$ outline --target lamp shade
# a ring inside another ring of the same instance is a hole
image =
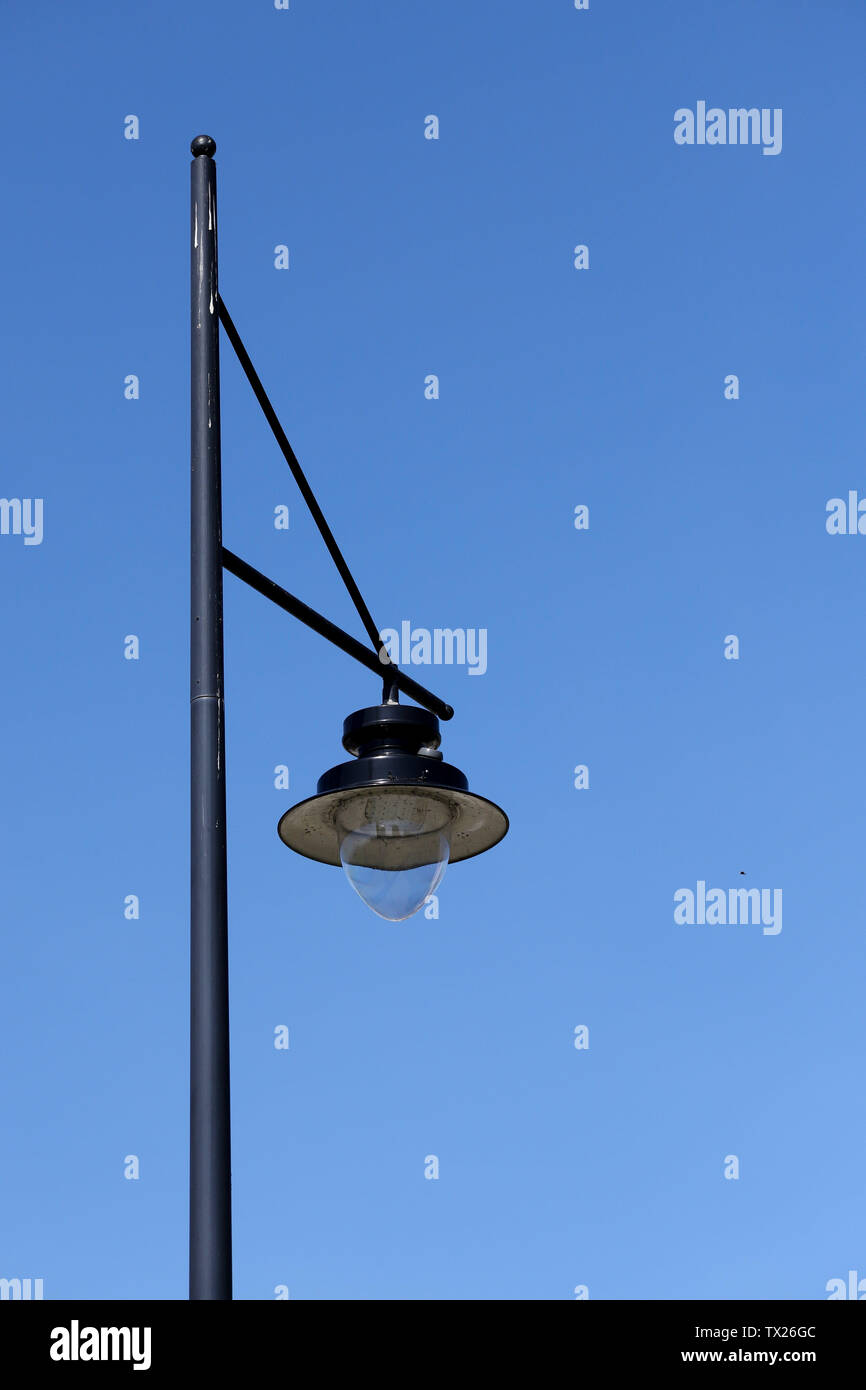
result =
[[[446,866],[482,853],[499,842],[508,830],[508,818],[496,804],[469,791],[467,779],[459,769],[441,760],[438,719],[424,709],[392,703],[357,711],[344,721],[343,745],[355,757],[322,774],[315,795],[290,808],[279,821],[278,835],[289,848],[319,862],[343,866],[353,887],[373,909],[390,920],[404,920],[418,909],[441,880]]]

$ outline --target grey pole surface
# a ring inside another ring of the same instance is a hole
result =
[[[232,1294],[229,1024],[227,911],[225,755],[219,360],[215,141],[203,135],[192,141],[191,190],[191,915],[190,1144],[190,1300],[231,1300]]]

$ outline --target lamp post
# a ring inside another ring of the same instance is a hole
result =
[[[217,314],[217,254],[215,141],[202,136],[192,142],[191,191],[192,247],[191,274],[191,832],[190,1273],[190,1299],[231,1299],[230,1099],[223,619],[219,358],[219,322]]]
[[[232,1299],[230,1102],[225,731],[222,576],[224,568],[378,675],[383,681],[382,703],[350,714],[344,722],[343,745],[355,760],[332,768],[319,779],[317,793],[285,812],[277,827],[283,844],[307,857],[343,867],[353,888],[381,917],[400,922],[413,914],[436,888],[448,864],[477,855],[500,841],[508,830],[507,816],[497,805],[469,791],[466,775],[441,759],[439,720],[453,717],[453,709],[390,662],[378,631],[218,291],[215,141],[203,134],[191,142],[191,753],[190,1300]],[[364,646],[222,545],[219,364],[219,325],[222,324],[363,623],[371,646]],[[399,692],[415,700],[421,708],[399,705]]]

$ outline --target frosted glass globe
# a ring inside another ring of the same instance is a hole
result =
[[[404,921],[418,911],[440,883],[448,863],[450,848],[451,809],[447,801],[414,790],[385,788],[366,791],[350,799],[341,807],[337,817],[337,828],[341,862],[351,886],[371,909],[387,921]]]

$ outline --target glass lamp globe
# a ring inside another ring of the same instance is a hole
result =
[[[319,779],[317,794],[287,811],[279,822],[279,836],[287,846],[310,858],[342,866],[353,889],[370,908],[387,921],[401,922],[416,914],[441,883],[447,865],[483,852],[498,842],[508,830],[508,819],[497,805],[470,792],[464,774],[441,759],[437,718],[427,711],[395,702],[355,712],[344,721],[343,745],[357,760],[334,767]]]
[[[385,787],[349,800],[340,807],[336,818],[341,862],[351,886],[368,906],[385,919],[402,922],[417,912],[442,881],[450,856],[450,809],[447,802],[405,788],[395,789]]]

